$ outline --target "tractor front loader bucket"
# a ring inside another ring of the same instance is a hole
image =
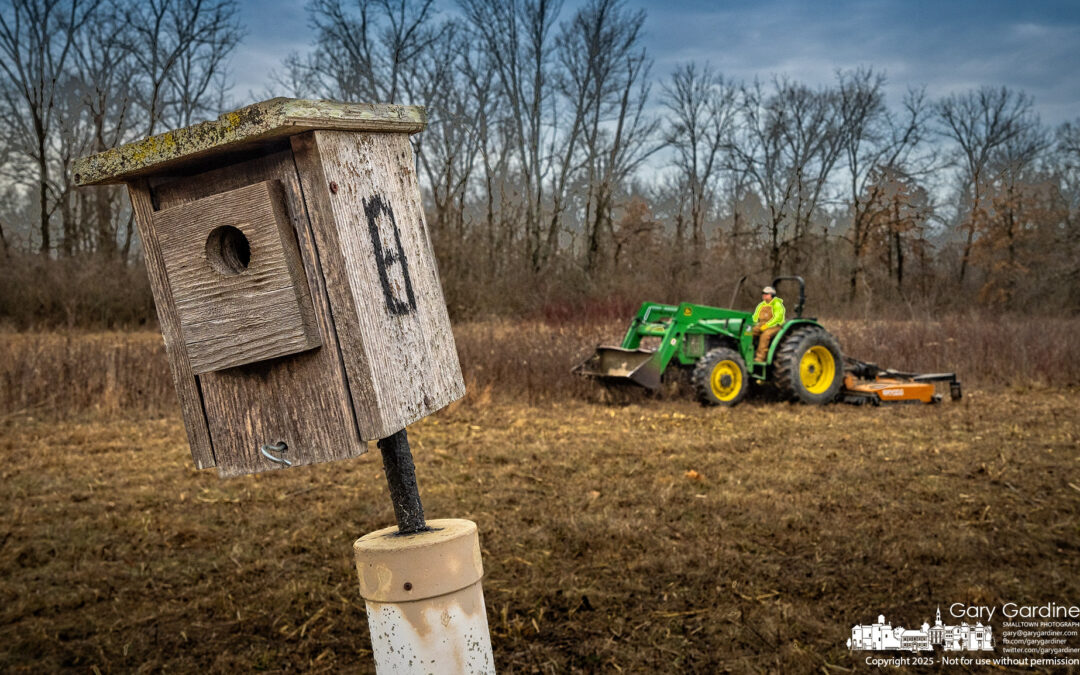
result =
[[[657,354],[654,350],[638,349],[629,349],[611,346],[598,346],[595,353],[585,361],[574,368],[572,372],[589,377],[593,377],[609,383],[632,383],[654,391],[660,387],[661,369],[656,358]]]

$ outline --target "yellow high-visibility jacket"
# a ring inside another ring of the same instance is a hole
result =
[[[763,312],[766,308],[770,308],[771,312],[771,317],[762,327],[763,330],[769,328],[782,325],[785,320],[785,308],[781,297],[775,297],[769,302],[762,301],[755,310],[752,318],[754,323],[757,324]]]

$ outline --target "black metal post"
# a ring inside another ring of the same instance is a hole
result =
[[[382,453],[384,468],[400,534],[410,534],[428,530],[418,490],[414,466],[406,430],[402,430],[386,438],[380,439],[377,444]]]

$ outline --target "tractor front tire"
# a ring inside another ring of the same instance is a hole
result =
[[[796,400],[813,405],[824,405],[835,400],[841,388],[844,375],[843,357],[839,343],[836,338],[823,329],[814,327],[799,330],[787,336],[775,352],[774,363],[774,382],[781,392]]]
[[[730,348],[720,347],[709,351],[697,361],[693,373],[693,383],[699,402],[708,406],[734,406],[744,398],[749,387],[749,378],[744,361],[738,352]]]

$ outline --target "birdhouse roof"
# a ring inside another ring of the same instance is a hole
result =
[[[391,104],[363,104],[318,100],[275,98],[220,115],[217,119],[170,131],[76,160],[73,166],[74,181],[77,186],[116,184],[135,178],[178,171],[193,165],[201,165],[219,154],[249,152],[304,132],[323,129],[350,131],[413,133],[422,131],[426,124],[426,113],[423,107]]]

